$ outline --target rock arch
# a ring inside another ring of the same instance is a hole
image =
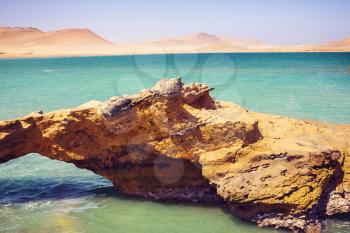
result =
[[[182,200],[215,202],[226,201],[235,215],[263,226],[274,226],[303,231],[319,230],[318,219],[330,214],[349,211],[349,207],[338,208],[341,203],[350,203],[349,186],[349,153],[350,125],[327,124],[251,112],[231,103],[215,101],[208,95],[211,89],[206,85],[197,83],[184,86],[179,78],[159,81],[153,88],[134,96],[114,97],[105,102],[92,101],[76,108],[57,111],[44,114],[34,113],[18,119],[0,122],[0,163],[23,156],[33,151],[49,158],[73,163],[78,167],[88,169],[111,180],[120,191],[127,194],[164,200]]]

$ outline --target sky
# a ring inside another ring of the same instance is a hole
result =
[[[350,0],[215,0],[131,0],[127,1],[109,0],[0,0],[0,26],[36,27],[45,31],[55,30],[65,28],[88,28],[105,38],[114,42],[136,42],[202,32],[224,36],[258,39],[267,43],[278,44],[293,44],[318,43],[341,39],[350,36]]]

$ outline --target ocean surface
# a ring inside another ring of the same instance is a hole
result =
[[[164,77],[181,76],[185,83],[196,82],[205,82],[214,87],[213,95],[216,99],[232,101],[254,111],[265,112],[295,117],[350,124],[350,53],[240,53],[236,54],[200,54],[119,56],[35,59],[0,59],[0,120],[10,119],[41,110],[45,112],[66,108],[74,107],[90,100],[104,100],[116,95],[135,94],[141,89],[152,87],[156,81]],[[178,233],[238,233],[283,232],[271,229],[261,229],[252,224],[241,221],[231,215],[224,206],[160,203],[130,198],[118,194],[109,181],[88,171],[77,168],[73,165],[57,161],[53,161],[35,154],[30,154],[24,157],[0,165],[0,232],[40,233],[45,232],[137,233],[161,232]],[[331,219],[326,221],[324,226],[327,233],[350,233],[350,215],[339,220]]]

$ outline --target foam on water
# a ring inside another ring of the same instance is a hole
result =
[[[0,119],[8,119],[24,115],[30,112],[42,110],[45,112],[63,108],[73,107],[93,99],[104,100],[114,95],[133,94],[142,89],[151,87],[160,78],[181,75],[185,82],[206,82],[215,87],[213,94],[217,99],[233,101],[252,110],[305,118],[317,119],[331,122],[350,123],[350,74],[347,70],[350,65],[350,53],[283,53],[277,54],[249,53],[247,54],[198,54],[124,56],[39,59],[18,59],[0,60]],[[76,168],[72,165],[31,154],[13,161],[0,165],[0,232],[117,232],[202,232],[274,232],[270,229],[261,229],[252,224],[243,222],[231,216],[224,207],[158,203],[127,198],[118,194],[109,181],[90,172]],[[349,218],[338,220],[327,220],[325,226],[327,232],[350,232]]]

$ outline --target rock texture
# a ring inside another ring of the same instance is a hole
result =
[[[134,96],[114,97],[105,102],[92,101],[76,108],[42,114],[34,113],[19,119],[0,122],[0,163],[34,152],[53,159],[74,163],[78,167],[88,169],[111,180],[119,191],[131,195],[161,200],[173,200],[207,202],[226,202],[233,214],[243,219],[255,222],[261,226],[283,227],[295,231],[320,232],[320,221],[326,216],[350,212],[350,125],[337,125],[251,112],[231,103],[215,101],[209,95],[210,88],[204,84],[183,85],[180,78],[159,81],[153,88]]]

